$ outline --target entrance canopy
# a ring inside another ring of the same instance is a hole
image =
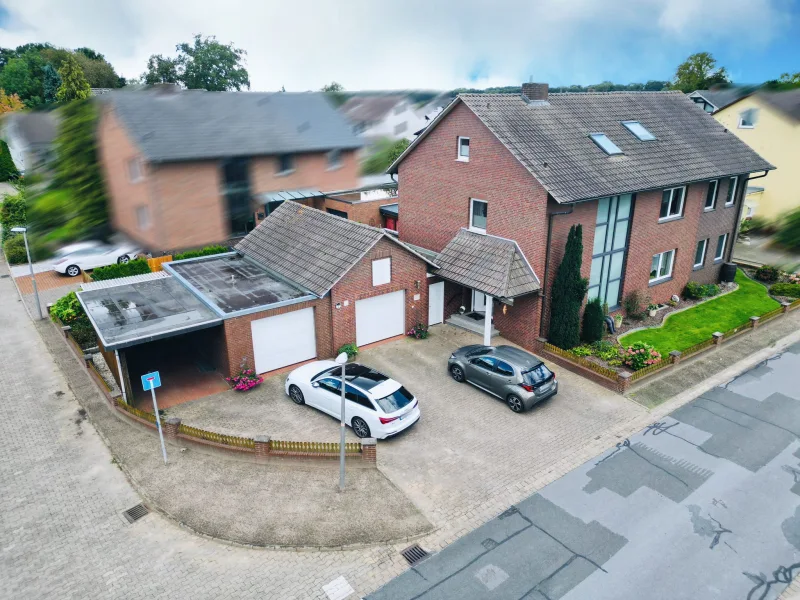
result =
[[[178,281],[171,277],[157,279],[92,290],[77,292],[78,297],[106,350],[114,350],[218,325],[223,320]]]

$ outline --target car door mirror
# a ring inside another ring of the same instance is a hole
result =
[[[317,382],[312,382],[311,385],[314,388],[319,388],[320,386],[321,385]]]

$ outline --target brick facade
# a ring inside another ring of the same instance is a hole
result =
[[[178,162],[159,164],[147,163],[110,106],[105,106],[98,127],[98,153],[107,184],[112,227],[151,250],[157,251],[195,247],[227,241],[230,237],[226,201],[222,193],[222,173],[220,160]],[[277,158],[273,156],[255,157],[250,162],[251,193],[254,197],[253,212],[259,209],[255,195],[265,192],[307,188],[330,191],[357,187],[359,179],[359,165],[355,150],[341,152],[341,167],[330,169],[326,152],[295,154],[295,169],[289,174],[278,174]],[[138,158],[142,175],[137,181],[130,181],[129,162]],[[143,227],[136,213],[140,207],[146,216]]]
[[[427,324],[428,312],[428,296],[426,280],[427,263],[400,246],[386,239],[382,239],[340,280],[324,298],[228,319],[223,322],[224,336],[220,351],[224,356],[223,369],[229,376],[238,372],[243,357],[251,368],[255,365],[251,328],[252,321],[307,308],[314,307],[317,354],[318,359],[332,358],[343,344],[356,342],[355,303],[359,300],[405,289],[406,308],[405,313],[406,330],[417,323]],[[372,260],[391,257],[391,283],[372,287]]]
[[[516,240],[548,294],[561,261],[570,227],[579,223],[583,226],[583,252],[582,275],[589,278],[598,201],[559,205],[464,103],[460,104],[437,125],[399,165],[400,192],[403,200],[399,232],[401,240],[440,252],[461,228],[469,226],[470,198],[488,202],[486,233]],[[733,207],[725,207],[728,179],[721,179],[715,211],[705,212],[704,207],[708,181],[688,185],[682,219],[659,223],[662,189],[635,194],[621,297],[636,289],[644,290],[656,302],[665,302],[674,294],[680,294],[689,280],[705,283],[718,281],[721,262],[713,262],[718,235],[730,232],[724,260],[729,260],[746,180],[740,176],[737,200]],[[494,324],[502,335],[527,348],[534,348],[536,337],[546,335],[550,298],[545,302],[543,319],[541,295],[516,298],[513,306],[494,305]],[[649,286],[649,274],[653,254],[677,248],[672,280]],[[470,291],[448,282],[445,288],[445,319],[462,305],[470,309]],[[709,239],[704,267],[693,271],[696,244],[699,239]],[[470,154],[468,163],[456,160],[458,136],[470,137]],[[549,265],[545,269],[549,214],[552,222]]]

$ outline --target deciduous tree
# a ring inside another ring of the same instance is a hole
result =
[[[44,67],[43,74],[43,94],[45,103],[51,103],[56,102],[58,89],[61,87],[62,81],[60,76],[52,64],[48,64]]]
[[[0,114],[12,112],[24,108],[24,105],[18,95],[14,94],[7,95],[4,90],[0,87]]]
[[[143,82],[149,85],[168,83],[180,83],[180,78],[177,60],[158,55],[151,55],[147,64],[147,71],[142,74],[141,78]]]
[[[182,68],[181,81],[188,89],[205,89],[211,91],[222,91],[239,90],[250,87],[249,75],[244,66],[244,57],[247,51],[235,47],[232,43],[225,45],[217,41],[215,36],[204,37],[197,33],[192,44],[184,43],[175,46],[179,54],[178,61]]]
[[[670,88],[686,93],[706,89],[714,85],[727,84],[731,81],[725,68],[716,66],[717,62],[709,52],[699,52],[691,55],[682,63],[678,66]]]

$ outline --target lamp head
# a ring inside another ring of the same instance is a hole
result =
[[[10,230],[11,232],[16,233],[24,233],[27,231],[27,227],[12,227]]]
[[[335,362],[340,365],[342,365],[346,363],[348,359],[348,357],[347,353],[343,352],[342,352],[335,358]]]

